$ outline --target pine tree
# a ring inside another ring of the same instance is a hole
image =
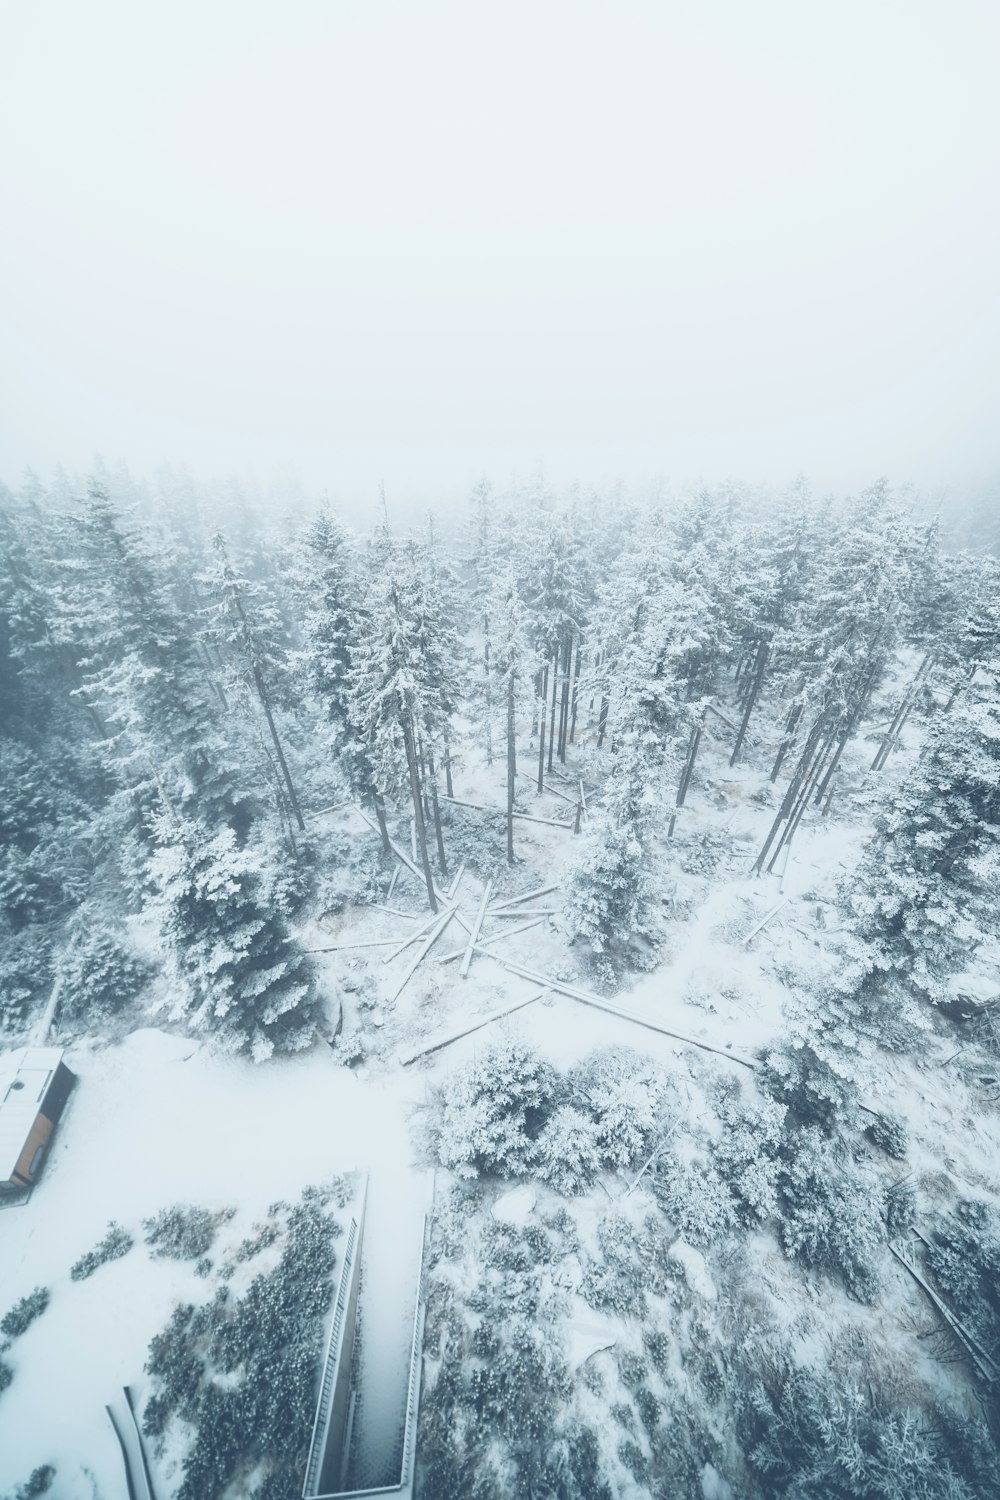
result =
[[[186,1018],[194,1029],[208,1031],[225,1050],[247,1054],[259,1063],[278,1051],[294,1051],[311,1045],[319,1015],[313,979],[307,960],[290,935],[281,911],[264,900],[264,871],[256,855],[248,848],[239,848],[232,828],[209,833],[191,820],[158,819],[161,843],[152,865],[157,892],[155,904],[184,992],[171,1014]]]

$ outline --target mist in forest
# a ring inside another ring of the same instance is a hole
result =
[[[994,418],[998,403],[997,180],[1000,114],[994,79],[1000,12],[975,0],[810,7],[791,2],[461,5],[372,3],[138,7],[114,0],[82,6],[55,0],[0,14],[0,268],[5,294],[0,473],[12,483],[25,466],[87,470],[96,451],[148,473],[166,457],[203,474],[298,475],[308,488],[376,501],[380,481],[399,507],[465,495],[477,476],[545,473],[554,482],[688,485],[738,474],[750,482],[785,483],[804,470],[817,488],[860,489],[884,473],[940,498],[982,492],[997,469]]]

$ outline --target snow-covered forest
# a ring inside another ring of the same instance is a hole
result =
[[[166,470],[150,481],[101,467],[85,478],[27,479],[0,495],[0,1023],[3,1048],[61,1047],[78,1081],[37,1185],[0,1211],[0,1494],[80,1497],[125,1492],[105,1405],[130,1386],[156,1494],[190,1500],[301,1496],[344,1237],[367,1173],[358,1419],[345,1473],[382,1485],[406,1438],[373,1427],[379,1372],[399,1358],[425,1212],[415,1491],[419,1497],[986,1500],[1000,1492],[1000,570],[982,530],[958,536],[886,480],[844,500],[730,485],[672,495],[480,484],[460,508],[416,518],[383,501],[361,527],[332,506],[278,505]]]

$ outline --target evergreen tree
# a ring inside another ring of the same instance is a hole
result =
[[[980,673],[949,713],[939,713],[931,723],[925,747],[913,771],[897,789],[891,807],[878,816],[875,835],[857,870],[841,891],[853,958],[859,978],[875,979],[883,989],[911,988],[937,1002],[947,997],[949,977],[966,966],[988,933],[1000,931],[994,894],[1000,875],[1000,698],[994,673]]]
[[[265,872],[253,851],[239,848],[233,829],[225,828],[209,834],[191,820],[158,819],[161,844],[152,865],[157,888],[156,907],[184,992],[171,1014],[185,1017],[194,1029],[209,1031],[225,1050],[247,1054],[259,1063],[278,1051],[293,1051],[311,1045],[319,1016],[314,984],[307,959],[290,935],[280,909],[264,900]]]

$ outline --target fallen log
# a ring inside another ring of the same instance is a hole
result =
[[[472,929],[469,934],[460,969],[461,978],[466,978],[469,972],[474,949],[480,932],[492,889],[492,879],[487,881]]]
[[[401,1065],[407,1066],[419,1059],[443,1048],[537,1001],[549,992],[542,988],[538,993],[507,1007],[496,1010],[461,1030],[440,1036],[424,1046],[400,1058]]]
[[[393,993],[388,997],[391,1001],[395,1001],[431,948],[443,932],[454,914],[454,908],[449,908],[437,918],[431,931],[424,940],[421,946]]]
[[[473,951],[482,952],[498,941],[504,940],[542,924],[545,918],[538,919],[524,923],[520,926],[488,937],[479,939]],[[467,951],[467,946],[439,958],[438,963],[447,963],[463,956]]]

